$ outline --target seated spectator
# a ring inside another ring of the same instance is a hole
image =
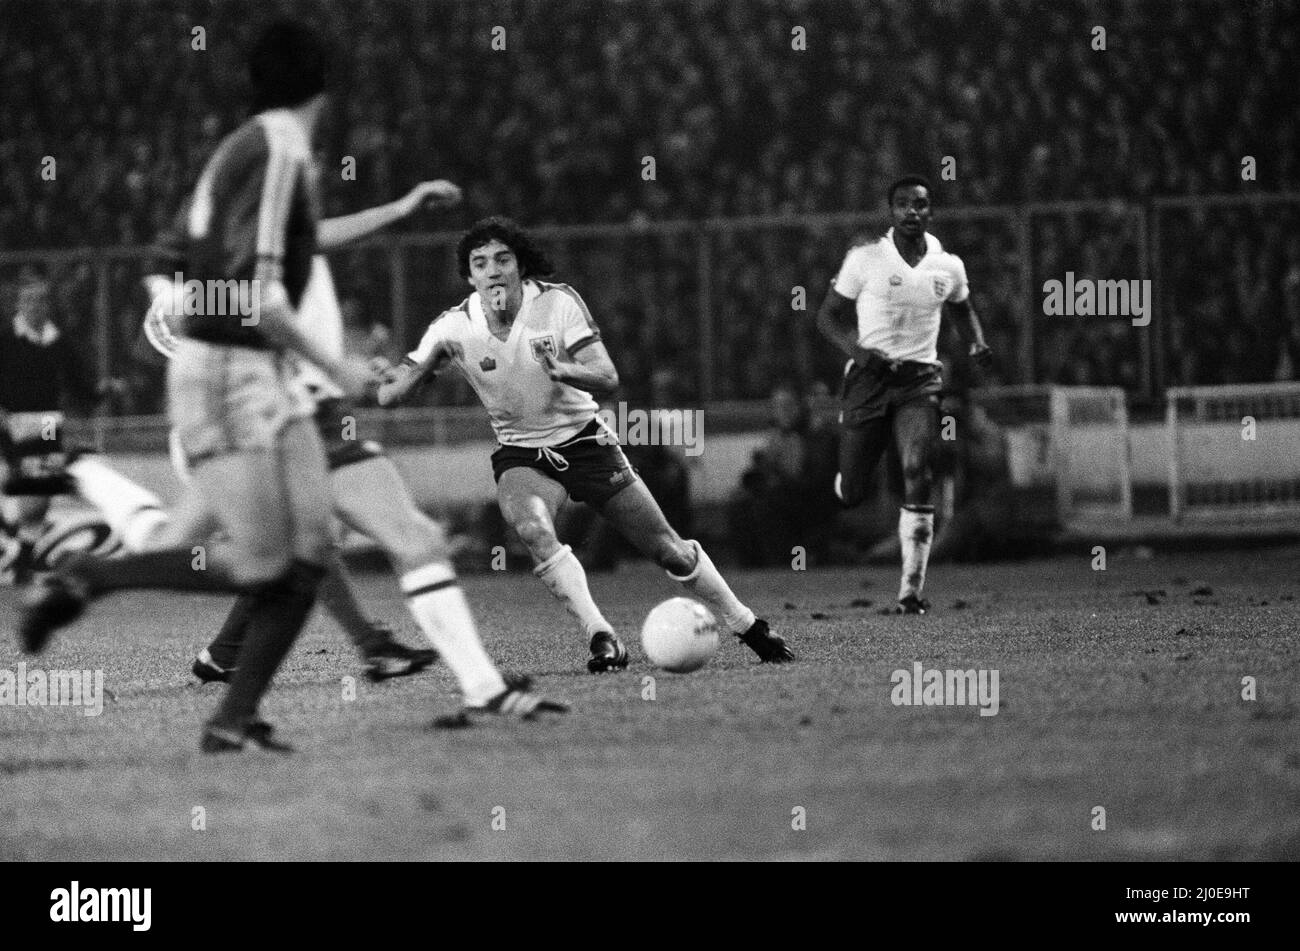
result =
[[[812,424],[808,401],[795,386],[782,384],[771,393],[773,424],[761,447],[753,455],[751,466],[742,474],[740,486],[728,505],[728,526],[731,543],[742,563],[748,566],[790,564],[794,546],[803,546],[811,564],[824,560],[829,543],[830,528],[839,509],[833,488],[836,460],[835,433],[830,427]]]

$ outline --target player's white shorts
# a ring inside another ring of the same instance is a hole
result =
[[[207,458],[253,448],[269,448],[275,445],[284,426],[292,419],[311,417],[315,407],[302,393],[288,384],[293,368],[290,360],[275,351],[215,345],[182,338],[169,365],[168,380],[169,414],[183,460],[188,468]]]

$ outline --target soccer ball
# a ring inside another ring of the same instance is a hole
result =
[[[686,597],[676,597],[663,602],[650,611],[645,620],[641,634],[643,650],[652,663],[663,670],[676,673],[687,673],[703,667],[718,649],[718,626],[713,614],[702,604]]]

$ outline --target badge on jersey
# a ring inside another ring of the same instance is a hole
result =
[[[547,354],[554,358],[558,358],[558,347],[554,335],[549,334],[541,336],[529,338],[533,357],[538,363],[543,363]]]
[[[932,279],[932,287],[935,297],[940,300],[945,299],[949,291],[949,283],[947,278],[940,276],[934,276]]]
[[[485,356],[480,362],[480,368],[482,372],[488,372],[494,370],[497,365],[495,360],[490,356]]]

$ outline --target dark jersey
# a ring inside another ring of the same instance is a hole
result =
[[[255,325],[244,325],[258,264],[270,265],[272,273],[279,273],[292,305],[297,306],[308,280],[315,250],[319,202],[310,142],[299,120],[287,110],[271,110],[254,117],[224,139],[206,166],[177,223],[181,236],[163,234],[155,248],[155,261],[184,264],[179,269],[186,281],[200,281],[186,308],[185,331],[191,337],[215,344],[264,347],[268,344]],[[175,273],[165,268],[152,273]]]
[[[36,343],[14,333],[10,324],[0,327],[0,408],[8,412],[40,412],[70,408],[88,409],[93,406],[96,396],[93,378],[67,335],[61,335],[49,344]]]

